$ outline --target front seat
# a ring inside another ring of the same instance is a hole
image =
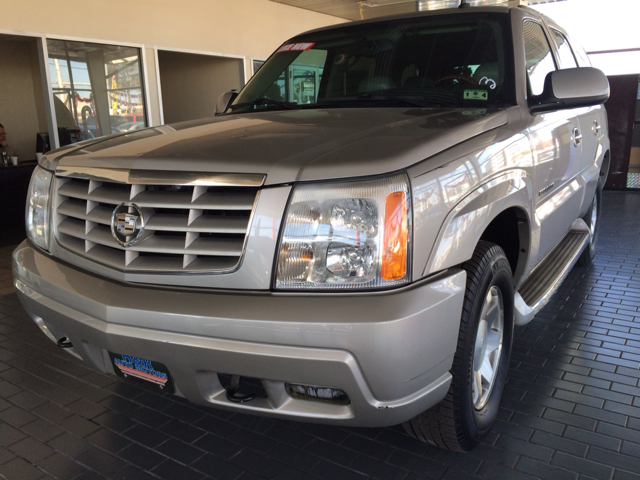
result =
[[[406,79],[404,83],[403,88],[408,89],[420,89],[425,87],[429,87],[433,85],[433,79],[425,75],[426,76],[413,76]]]

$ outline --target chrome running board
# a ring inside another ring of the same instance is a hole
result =
[[[551,297],[558,289],[577,261],[582,252],[589,242],[589,230],[586,224],[582,219],[577,219],[571,229],[555,248],[551,252],[536,268],[520,287],[514,297],[515,311],[515,325],[524,325],[533,319],[536,313],[540,311],[548,302]]]

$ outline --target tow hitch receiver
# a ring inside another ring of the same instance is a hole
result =
[[[230,401],[236,403],[245,403],[253,400],[256,396],[255,392],[247,395],[236,395],[240,385],[240,375],[231,375],[231,380],[229,385],[226,390],[226,398]]]
[[[64,349],[73,347],[73,345],[68,337],[64,336],[66,337],[61,337],[57,342],[57,346]]]

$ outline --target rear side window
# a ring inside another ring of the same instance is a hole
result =
[[[570,43],[577,60],[580,67],[591,67],[592,65],[588,56],[586,52],[580,44],[573,38],[571,38]]]
[[[557,46],[561,64],[563,68],[577,68],[578,66],[571,47],[568,41],[565,36],[561,33],[551,28],[551,31]]]
[[[524,34],[525,60],[527,74],[532,94],[536,96],[541,94],[543,91],[545,79],[548,73],[556,70],[555,61],[548,41],[540,24],[532,21],[525,21],[523,26]]]

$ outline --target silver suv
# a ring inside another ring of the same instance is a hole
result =
[[[610,94],[606,76],[591,67],[584,51],[562,28],[528,8],[487,7],[431,12],[364,21],[306,32],[284,43],[241,91],[222,94],[215,118],[139,130],[70,146],[46,154],[33,175],[27,209],[28,239],[13,252],[14,283],[25,309],[50,339],[99,370],[183,396],[194,403],[262,415],[344,425],[381,426],[403,423],[414,437],[451,450],[468,451],[486,435],[495,421],[506,380],[514,328],[533,319],[575,263],[589,263],[594,255],[601,195],[610,159],[604,103]]]

